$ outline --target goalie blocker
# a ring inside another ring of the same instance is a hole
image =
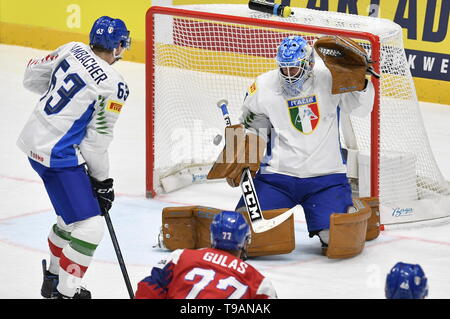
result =
[[[346,258],[356,256],[363,250],[365,241],[375,239],[379,234],[379,223],[378,200],[373,198],[354,199],[355,213],[343,214],[333,214],[330,218],[330,238],[328,247],[322,251],[328,258]],[[162,212],[162,225],[159,240],[159,246],[170,250],[183,249],[194,249],[210,247],[210,225],[215,215],[219,214],[222,210],[214,208],[198,206],[186,206],[182,207],[165,207]],[[251,257],[291,253],[295,248],[294,219],[292,214],[288,219],[278,226],[263,233],[254,233],[252,229],[251,241],[248,247],[247,255]],[[289,209],[270,210],[262,212],[265,218],[271,219],[283,213]],[[247,214],[242,214],[248,219]]]

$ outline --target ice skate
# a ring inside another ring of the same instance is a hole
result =
[[[73,297],[69,297],[65,296],[58,292],[57,287],[59,280],[59,276],[51,273],[47,270],[46,259],[42,260],[43,278],[43,283],[41,289],[41,294],[43,298],[50,299],[91,299],[91,292],[83,287],[79,287]]]

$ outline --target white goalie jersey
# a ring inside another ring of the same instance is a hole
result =
[[[25,71],[23,84],[27,89],[42,95],[28,121],[20,134],[17,144],[30,158],[48,167],[71,167],[86,163],[91,176],[99,180],[103,180],[109,177],[108,147],[113,137],[113,128],[129,93],[128,87],[120,74],[105,61],[94,54],[90,47],[80,42],[72,42],[60,47],[42,59],[35,59],[30,61]]]
[[[269,172],[278,173],[304,178],[319,176],[337,173],[345,173],[346,169],[341,154],[339,138],[339,111],[362,117],[369,115],[372,109],[374,101],[374,89],[370,80],[364,91],[331,95],[331,89],[332,81],[331,74],[321,59],[317,57],[312,76],[304,83],[302,91],[298,96],[290,97],[283,94],[277,69],[260,75],[247,91],[240,122],[244,124],[248,130],[253,131],[267,140],[270,132],[270,148],[265,160],[268,166],[261,168]]]

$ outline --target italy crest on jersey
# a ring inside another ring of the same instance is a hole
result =
[[[316,95],[306,97],[298,98],[287,101],[291,122],[295,128],[304,134],[308,134],[312,133],[317,126],[319,122],[320,116]]]

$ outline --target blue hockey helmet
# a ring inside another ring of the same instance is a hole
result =
[[[101,47],[107,50],[111,51],[118,47],[120,43],[125,48],[129,49],[131,44],[130,33],[125,24],[122,20],[113,18],[106,16],[102,16],[95,21],[92,28],[90,32],[90,46],[96,46]]]
[[[391,270],[386,279],[385,290],[386,299],[424,299],[428,294],[427,278],[425,275],[423,270],[420,265],[398,262]]]
[[[306,80],[311,74],[314,63],[313,49],[303,37],[299,36],[288,36],[282,41],[277,50],[276,61],[280,71],[279,73],[282,84],[286,92],[293,94],[298,94]]]
[[[251,233],[250,228],[242,214],[232,211],[222,211],[221,213],[215,216],[210,226],[211,242],[211,247],[226,250],[241,250],[245,248],[245,244],[249,242]]]

